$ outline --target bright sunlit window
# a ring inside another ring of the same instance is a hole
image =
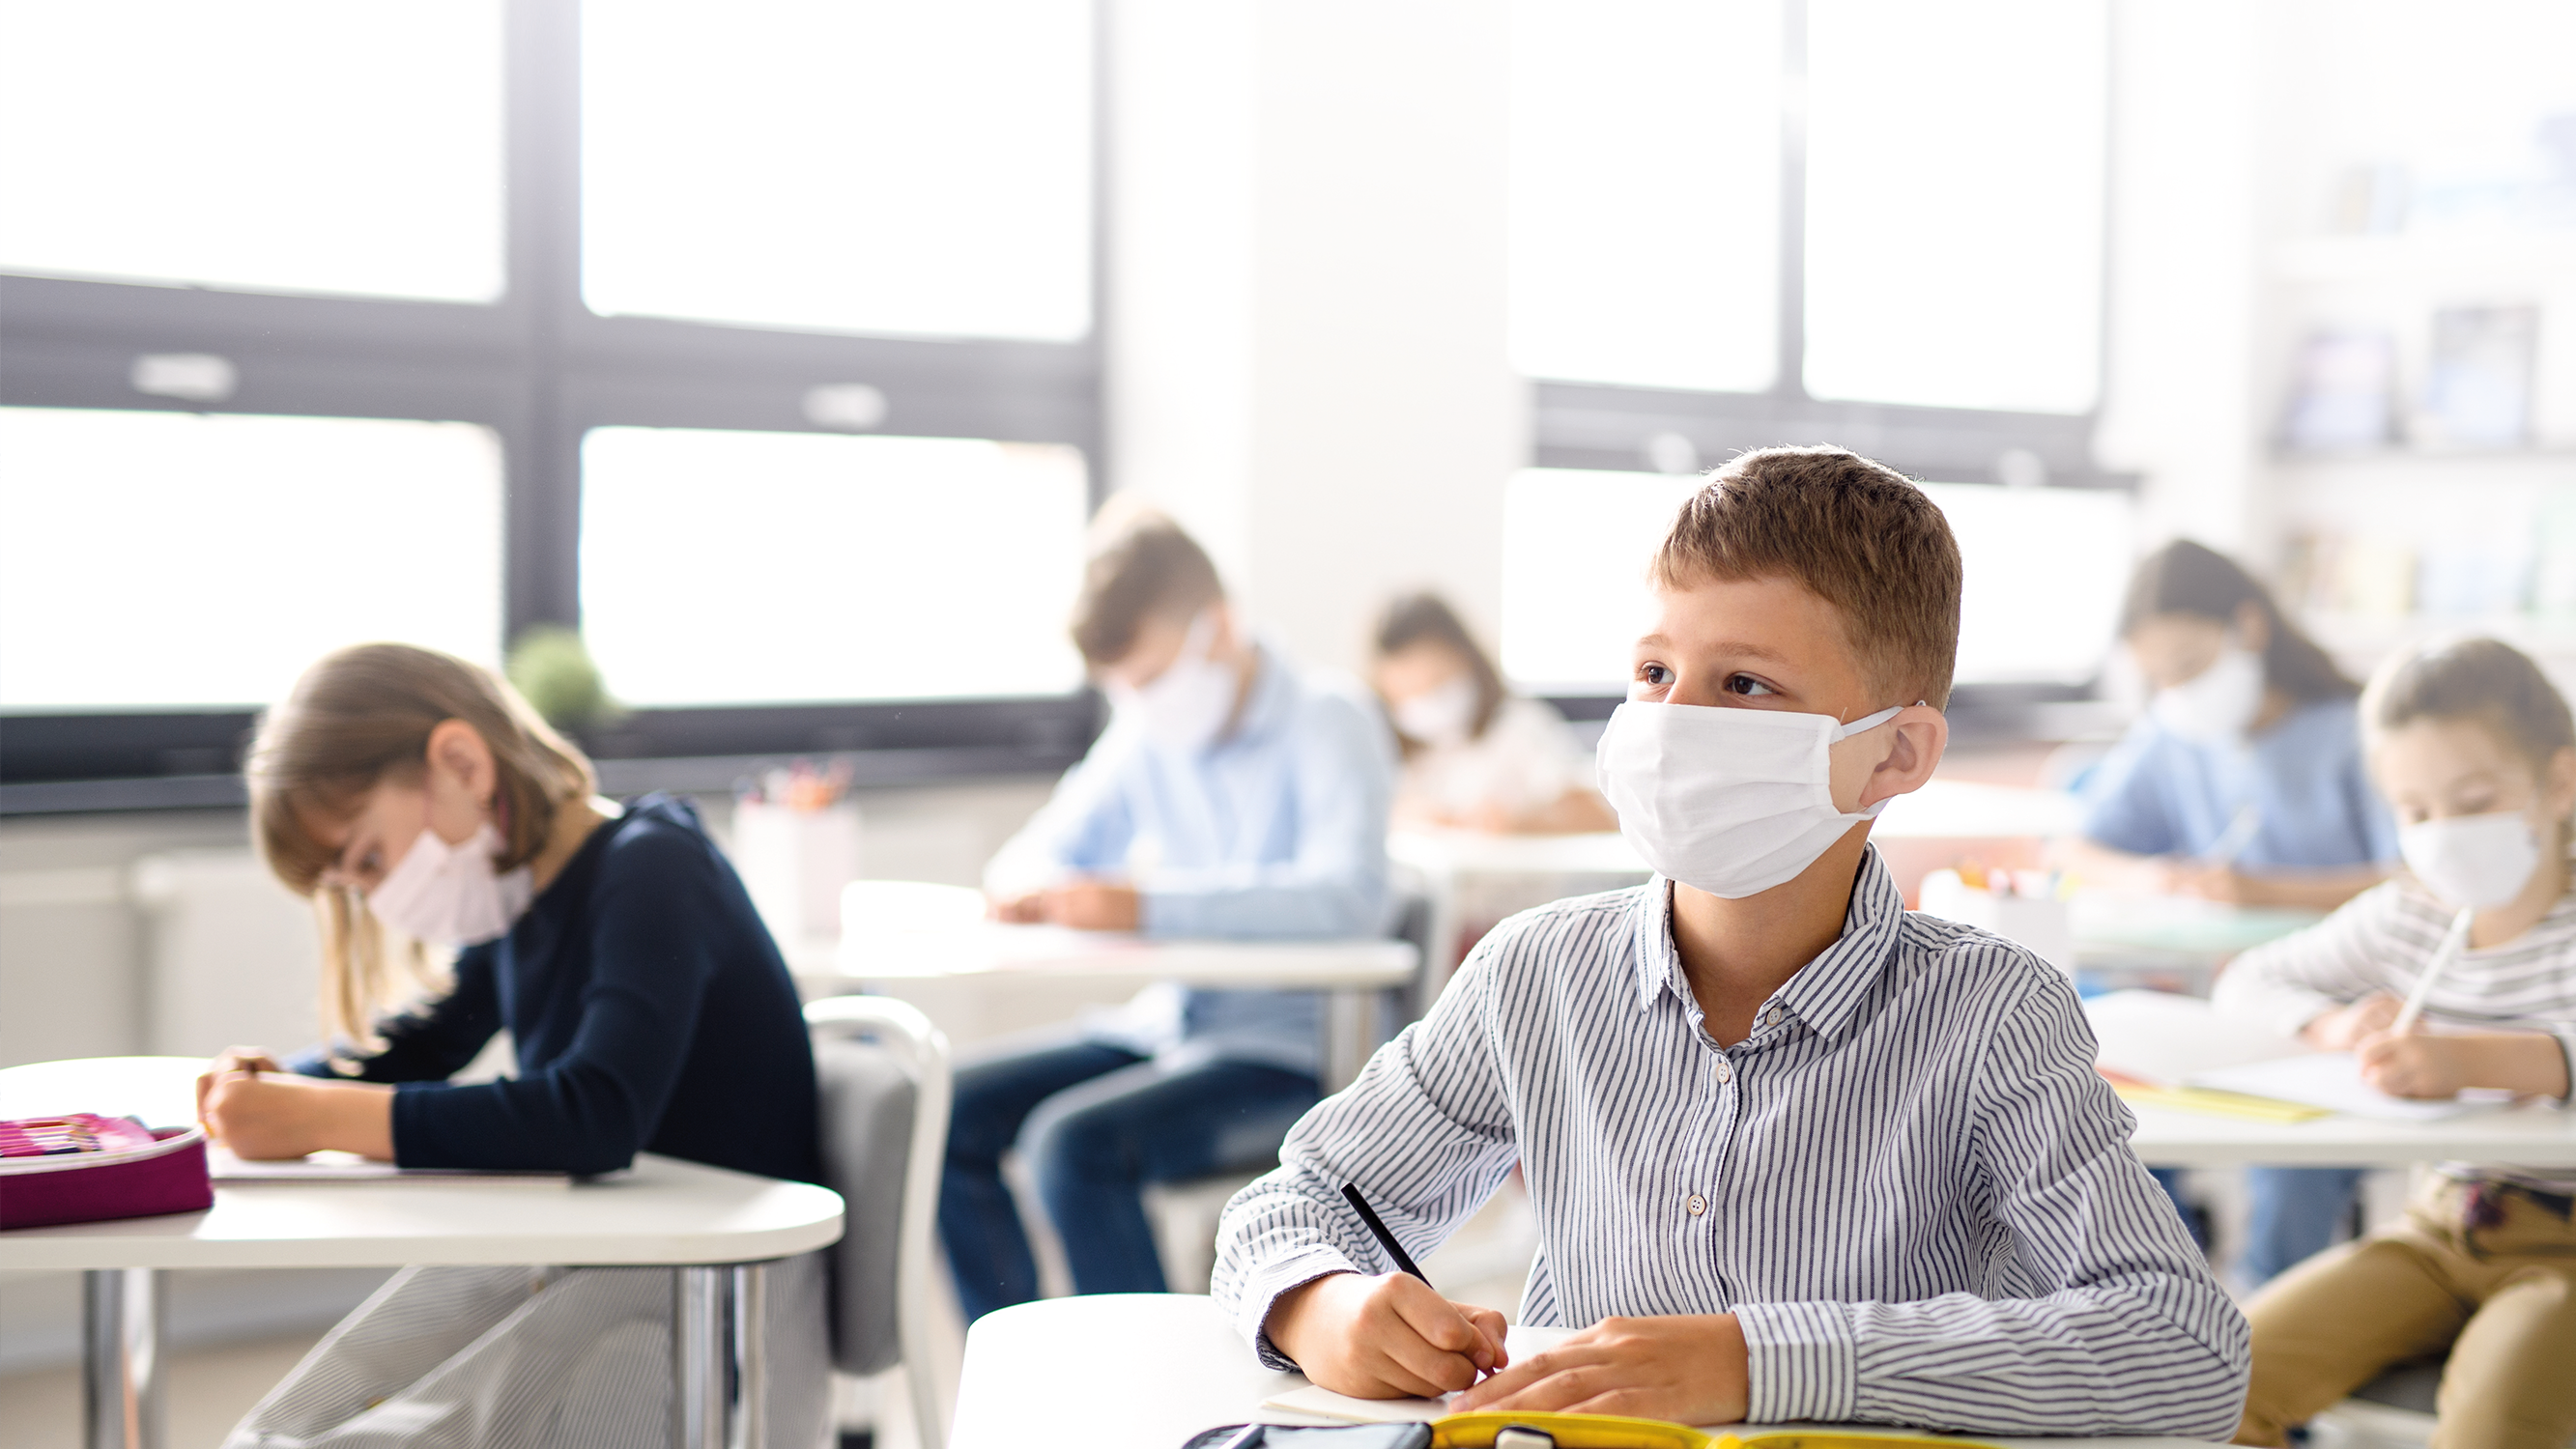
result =
[[[11,524],[0,532],[0,710],[26,712],[253,705],[273,701],[319,655],[347,643],[400,639],[495,664],[501,644],[502,464],[494,436],[479,425],[394,420],[0,408],[0,504]]]
[[[1079,576],[1088,496],[1083,457],[1072,447],[951,439],[615,427],[592,430],[584,442],[580,592],[585,634],[610,690],[630,705],[680,705],[1059,695],[1079,686],[1083,670],[1065,631]]]
[[[1555,379],[1705,390],[1761,391],[1776,373],[1780,170],[1778,110],[1782,41],[1777,0],[1517,0],[1512,11],[1511,351],[1522,373]]]
[[[1961,550],[1964,578],[1957,682],[1964,684],[2082,684],[2094,678],[2109,652],[2134,551],[2132,500],[2125,492],[1932,483],[1924,491],[1944,510]],[[1600,693],[1624,690],[1630,649],[1652,607],[1645,568],[1679,504],[1705,481],[1633,472],[1529,469],[1507,484],[1501,638],[1503,671],[1521,686],[1539,692]]]
[[[488,302],[503,292],[502,0],[119,0],[119,4],[15,3],[0,10],[0,137],[0,271],[96,278],[187,282],[236,289]]]
[[[1900,0],[1810,0],[1809,41],[1805,388],[1816,397],[1934,406],[2084,414],[2099,394],[2106,128],[2107,8],[2103,0],[1966,0],[1934,6]]]
[[[583,7],[584,298],[593,311],[877,334],[1077,340],[1090,331],[1092,12],[1087,0],[969,0],[927,5],[888,0],[734,0],[717,12],[691,0],[617,0]]]

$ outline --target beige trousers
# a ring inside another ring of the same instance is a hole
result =
[[[2434,1449],[2566,1449],[2576,1437],[2576,1226],[2521,1194],[2486,1189],[2502,1219],[2482,1228],[2468,1226],[2472,1190],[2465,1184],[2430,1175],[2416,1193],[2403,1224],[2312,1258],[2270,1283],[2247,1308],[2253,1343],[2252,1381],[2237,1443],[2280,1446],[2286,1432],[2395,1364],[2449,1355],[2440,1386]]]

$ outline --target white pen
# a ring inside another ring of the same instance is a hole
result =
[[[2432,990],[2452,963],[2462,952],[2468,937],[2474,912],[2473,908],[2463,908],[2457,915],[2389,1028],[2390,1034],[2401,1036],[2410,1031],[2421,1014]]]

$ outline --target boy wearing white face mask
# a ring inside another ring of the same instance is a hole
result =
[[[257,845],[282,882],[315,901],[324,926],[323,1009],[333,1048],[281,1065],[256,1048],[231,1049],[199,1083],[199,1113],[223,1144],[246,1158],[290,1158],[334,1148],[411,1166],[609,1172],[646,1150],[768,1176],[819,1181],[815,1070],[794,984],[736,875],[685,802],[654,794],[620,805],[596,798],[591,765],[488,670],[426,649],[381,643],[342,650],[315,664],[262,723],[246,769]],[[442,1425],[460,1445],[526,1442],[557,1414],[577,1413],[596,1442],[658,1442],[669,1425],[669,1275],[654,1269],[568,1269],[541,1279],[524,1269],[407,1268],[253,1410],[228,1443],[383,1444],[390,1424]],[[820,1260],[808,1254],[771,1270],[769,1420],[784,1442],[812,1443],[828,1409]],[[447,1083],[503,1028],[512,1033],[517,1076],[464,1086]],[[455,951],[448,969],[433,972],[422,946]]]
[[[1763,450],[1736,458],[1683,507],[1653,563],[1657,619],[1635,646],[1631,691],[1601,740],[1599,776],[1624,832],[1659,875],[1646,887],[1559,902],[1508,920],[1482,942],[1434,1008],[1291,1132],[1278,1170],[1238,1195],[1222,1219],[1216,1293],[1264,1361],[1354,1396],[1459,1392],[1455,1410],[1610,1412],[1693,1423],[1857,1420],[2020,1434],[2216,1434],[2235,1422],[2245,1376],[2245,1327],[2126,1143],[2134,1120],[2093,1068],[2094,1045],[2069,982],[2025,947],[1910,912],[1867,835],[1880,806],[1928,780],[1943,751],[1961,585],[1958,552],[1938,508],[1902,476],[1836,448]],[[1502,1315],[1449,1301],[1394,1266],[1340,1194],[1354,1184],[1417,1259],[1475,1211],[1517,1164],[1525,1171],[1542,1239],[1518,1318],[1584,1331],[1519,1363],[1504,1353]]]
[[[1072,633],[1116,711],[1107,732],[987,871],[988,897],[1001,918],[1176,937],[1360,937],[1386,928],[1386,833],[1391,751],[1383,724],[1352,683],[1306,676],[1242,625],[1204,552],[1167,518],[1114,499],[1099,520]],[[1145,1184],[1268,1163],[1289,1124],[1317,1099],[1322,1013],[1315,993],[1152,989],[1119,1013],[960,1065],[940,1208],[942,1230],[968,1319],[1037,1296],[1037,1267],[999,1163],[1016,1146],[1030,1166],[1079,1292],[1160,1292],[1165,1279],[1139,1193]]]
[[[2474,639],[2391,659],[2362,699],[2373,771],[2399,817],[2408,875],[2361,896],[2315,928],[2247,953],[2221,978],[2216,1001],[2328,1050],[2356,1051],[2366,1080],[2397,1096],[2444,1099],[2467,1087],[2493,1087],[2567,1103],[2576,1056],[2576,894],[2570,891],[2570,815],[2576,815],[2576,728],[2566,704],[2526,656],[2495,640]],[[2255,1369],[2239,1443],[2279,1445],[2286,1431],[2395,1363],[2447,1353],[2436,1443],[2561,1449],[2576,1429],[2576,1171],[2450,1162],[2422,1181],[2403,1225],[2310,1260],[2277,1279],[2251,1304]],[[2459,911],[2471,912],[2466,948],[2436,980],[2415,1030],[2396,1031],[2400,998],[2416,985]]]
[[[1542,701],[1511,695],[1494,665],[1449,605],[1436,594],[1418,593],[1394,599],[1381,618],[1375,641],[1374,683],[1401,740],[1404,758],[1393,813],[1399,826],[1464,828],[1505,833],[1556,833],[1610,830],[1616,821],[1590,782],[1590,763],[1562,717]]]

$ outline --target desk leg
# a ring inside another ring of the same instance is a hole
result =
[[[1344,988],[1327,992],[1326,1011],[1327,1052],[1322,1087],[1326,1094],[1336,1092],[1353,1081],[1370,1056],[1377,992]]]
[[[162,1274],[156,1269],[95,1269],[84,1273],[85,1449],[162,1449],[164,1438],[161,1349]]]
[[[725,1449],[727,1416],[726,1371],[726,1313],[730,1270],[721,1266],[692,1266],[675,1269],[673,1337],[675,1376],[673,1442],[677,1449]]]
[[[768,1387],[765,1336],[769,1263],[756,1262],[736,1265],[732,1270],[734,1349],[738,1388],[733,1449],[768,1449],[769,1439],[765,1416]]]
[[[1427,1015],[1456,967],[1457,941],[1463,930],[1460,873],[1445,868],[1425,872],[1426,890],[1430,900],[1427,947],[1416,987],[1415,1016]]]

